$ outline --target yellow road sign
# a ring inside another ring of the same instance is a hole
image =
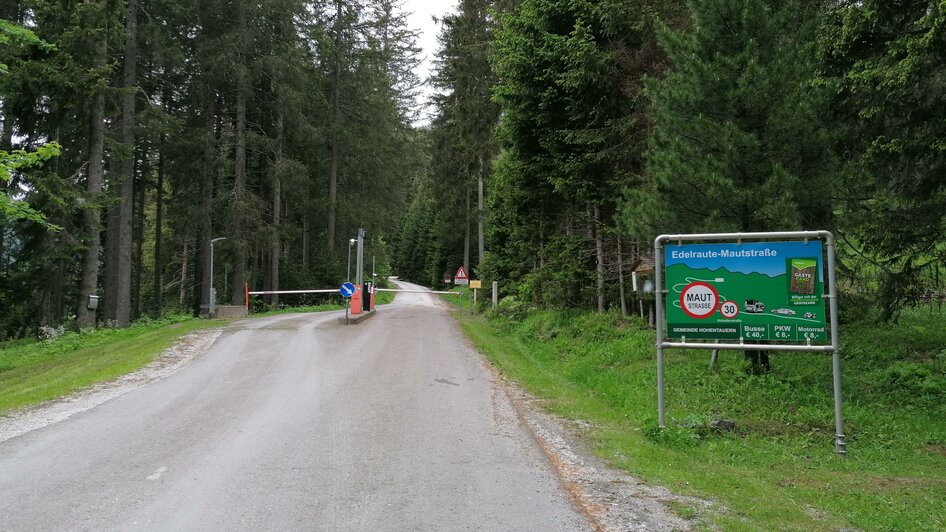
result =
[[[482,288],[482,284],[481,280],[471,280],[469,285],[471,289],[480,289]]]

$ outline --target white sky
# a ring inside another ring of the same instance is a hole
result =
[[[418,73],[422,80],[426,80],[431,72],[433,59],[437,51],[437,38],[440,28],[438,23],[433,22],[432,17],[442,18],[446,14],[455,11],[457,0],[405,0],[404,9],[410,13],[409,22],[412,28],[422,31],[418,44],[423,49],[424,60]],[[421,98],[426,106],[422,113],[420,123],[426,124],[430,122],[429,98],[433,89],[428,85],[423,88]]]

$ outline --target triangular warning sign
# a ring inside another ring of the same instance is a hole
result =
[[[464,279],[468,279],[468,276],[463,266],[460,266],[455,276],[456,281],[457,280]]]

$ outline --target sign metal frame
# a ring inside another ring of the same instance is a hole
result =
[[[658,236],[654,242],[656,323],[658,423],[661,428],[666,427],[664,364],[664,349],[746,350],[832,353],[833,384],[835,416],[835,452],[840,455],[846,454],[846,443],[843,429],[839,332],[835,260],[835,238],[830,231],[813,231],[679,234],[666,234]],[[664,330],[667,325],[663,301],[670,291],[663,286],[665,263],[663,256],[663,248],[666,243],[701,242],[723,242],[732,241],[739,244],[749,241],[786,240],[822,240],[826,251],[825,267],[828,277],[823,298],[828,300],[828,312],[830,316],[830,344],[804,343],[745,343],[742,339],[737,343],[694,341],[666,341]]]

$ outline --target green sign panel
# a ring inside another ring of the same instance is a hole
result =
[[[666,258],[665,263],[667,295],[666,306],[669,338],[717,339],[742,339],[747,342],[766,340],[781,342],[823,343],[828,339],[824,307],[822,244],[820,240],[806,241],[729,244],[730,243],[669,245],[665,247]]]

